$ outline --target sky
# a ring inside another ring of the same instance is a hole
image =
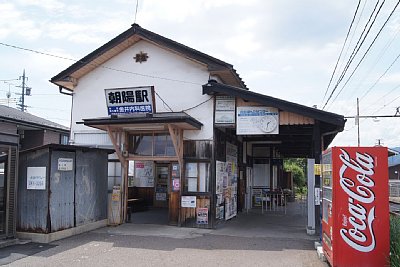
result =
[[[378,10],[383,1],[361,1],[345,46],[345,40],[359,1],[353,0],[322,1],[314,0],[248,0],[244,1],[230,0],[168,0],[139,0],[135,21],[142,27],[232,64],[250,90],[307,106],[312,106],[348,117],[357,115],[357,98],[359,98],[360,116],[395,115],[400,103],[400,53],[400,7],[394,11],[386,25],[381,28],[398,1],[388,0],[384,2],[365,40],[354,58],[341,82],[335,86],[359,39],[375,6]],[[21,91],[19,79],[24,69],[28,78],[27,85],[32,88],[32,95],[24,97],[28,112],[66,126],[70,126],[71,97],[58,93],[58,87],[48,82],[51,78],[75,62],[60,57],[78,60],[129,28],[135,20],[136,0],[91,1],[31,0],[18,0],[8,1],[0,0],[0,103],[14,107]],[[392,118],[370,118],[360,119],[360,140],[362,146],[374,146],[378,141],[385,146],[394,147],[400,145],[400,116]],[[344,131],[338,134],[332,145],[343,146],[357,146],[357,127],[353,118],[348,118]],[[329,87],[328,86],[337,61],[337,69]],[[329,101],[325,104],[334,87],[336,88]],[[58,56],[54,57],[36,53],[32,51]],[[6,96],[9,90],[11,94],[9,103]]]

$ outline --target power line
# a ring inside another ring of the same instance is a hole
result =
[[[363,30],[357,42],[349,59],[336,84],[324,105],[322,109],[324,109],[332,97],[334,93],[345,76],[346,73],[349,68],[355,57],[358,53],[364,43],[366,38],[368,35],[372,27],[376,20],[377,16],[379,13],[385,1],[384,0],[376,13],[375,12],[376,8],[379,3],[379,0],[378,0],[366,24],[365,25]],[[334,102],[337,97],[343,89],[344,88],[343,86],[341,90],[336,97],[332,102]],[[365,32],[367,28],[369,24],[369,27],[367,31]],[[372,20],[373,15],[375,14],[375,16]],[[370,22],[372,18],[371,24],[368,23],[371,23]]]
[[[210,98],[192,107],[182,110],[183,111],[187,111],[198,107],[209,101],[213,99],[213,96],[210,97]]]
[[[354,95],[355,91],[356,91],[361,87],[362,81],[366,79],[370,74],[374,68],[383,57],[383,55],[387,52],[389,48],[393,43],[400,33],[400,27],[398,27],[397,32],[390,41],[389,40],[381,50],[375,61],[372,65],[372,66],[366,73],[359,83],[355,90],[353,90],[353,93],[348,97],[350,98]]]
[[[162,102],[164,106],[168,107],[168,109],[172,112],[174,112],[171,107],[167,104],[159,94],[155,91],[156,96],[158,96],[158,97]]]
[[[202,84],[189,81],[180,80],[176,79],[151,75],[134,72],[125,70],[118,69],[97,64],[91,62],[87,62],[80,60],[78,60],[61,56],[58,56],[53,54],[42,52],[35,50],[22,47],[0,42],[0,46],[1,45],[12,48],[30,52],[38,54],[52,57],[76,62],[102,68],[105,69],[123,73],[144,77],[169,81],[174,82],[197,85],[202,85]]]
[[[389,70],[399,58],[400,57],[400,53],[384,72],[376,81],[364,94],[360,99],[361,100],[372,90],[381,79]]]
[[[331,104],[335,101],[342,91],[354,74],[370,50],[379,36],[383,29],[384,28],[398,6],[400,2],[399,0],[384,23],[376,35],[372,42],[368,48],[364,53],[358,64],[357,64],[355,68],[352,72],[339,92],[334,99]]]
[[[377,103],[382,99],[389,95],[397,89],[400,88],[400,85],[398,85],[393,88],[387,93],[377,100],[370,105],[373,105]]]
[[[399,96],[393,99],[388,103],[384,105],[380,108],[371,114],[374,114],[378,112],[389,105],[390,104],[394,102],[395,101],[400,98],[400,94]]]
[[[350,26],[346,35],[345,40],[342,47],[338,58],[333,71],[327,87],[323,98],[322,102],[324,102],[326,96],[332,81],[342,54],[347,41],[352,28],[352,26],[358,12],[359,7],[361,2],[361,0],[359,0],[357,6],[352,20]]]

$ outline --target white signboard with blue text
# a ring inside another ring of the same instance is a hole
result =
[[[245,106],[241,107],[237,107],[237,112],[236,129],[237,135],[251,135],[274,134],[279,134],[279,113],[278,109],[270,107],[258,106]]]
[[[45,190],[46,188],[46,167],[27,167],[27,189],[40,190]]]
[[[107,106],[108,114],[109,115],[129,114],[136,113],[152,113],[155,111],[154,98],[154,88],[150,86],[145,87],[137,87],[121,88],[105,89],[105,94]]]

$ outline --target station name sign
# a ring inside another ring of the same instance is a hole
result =
[[[153,113],[155,109],[154,98],[154,87],[150,86],[145,87],[139,87],[119,88],[105,89],[105,93],[106,101],[107,105],[108,115],[129,114],[136,113]]]

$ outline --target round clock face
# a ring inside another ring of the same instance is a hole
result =
[[[264,132],[269,133],[274,131],[278,125],[277,120],[272,116],[263,116],[259,121],[259,126],[258,124],[259,129],[263,131]]]

